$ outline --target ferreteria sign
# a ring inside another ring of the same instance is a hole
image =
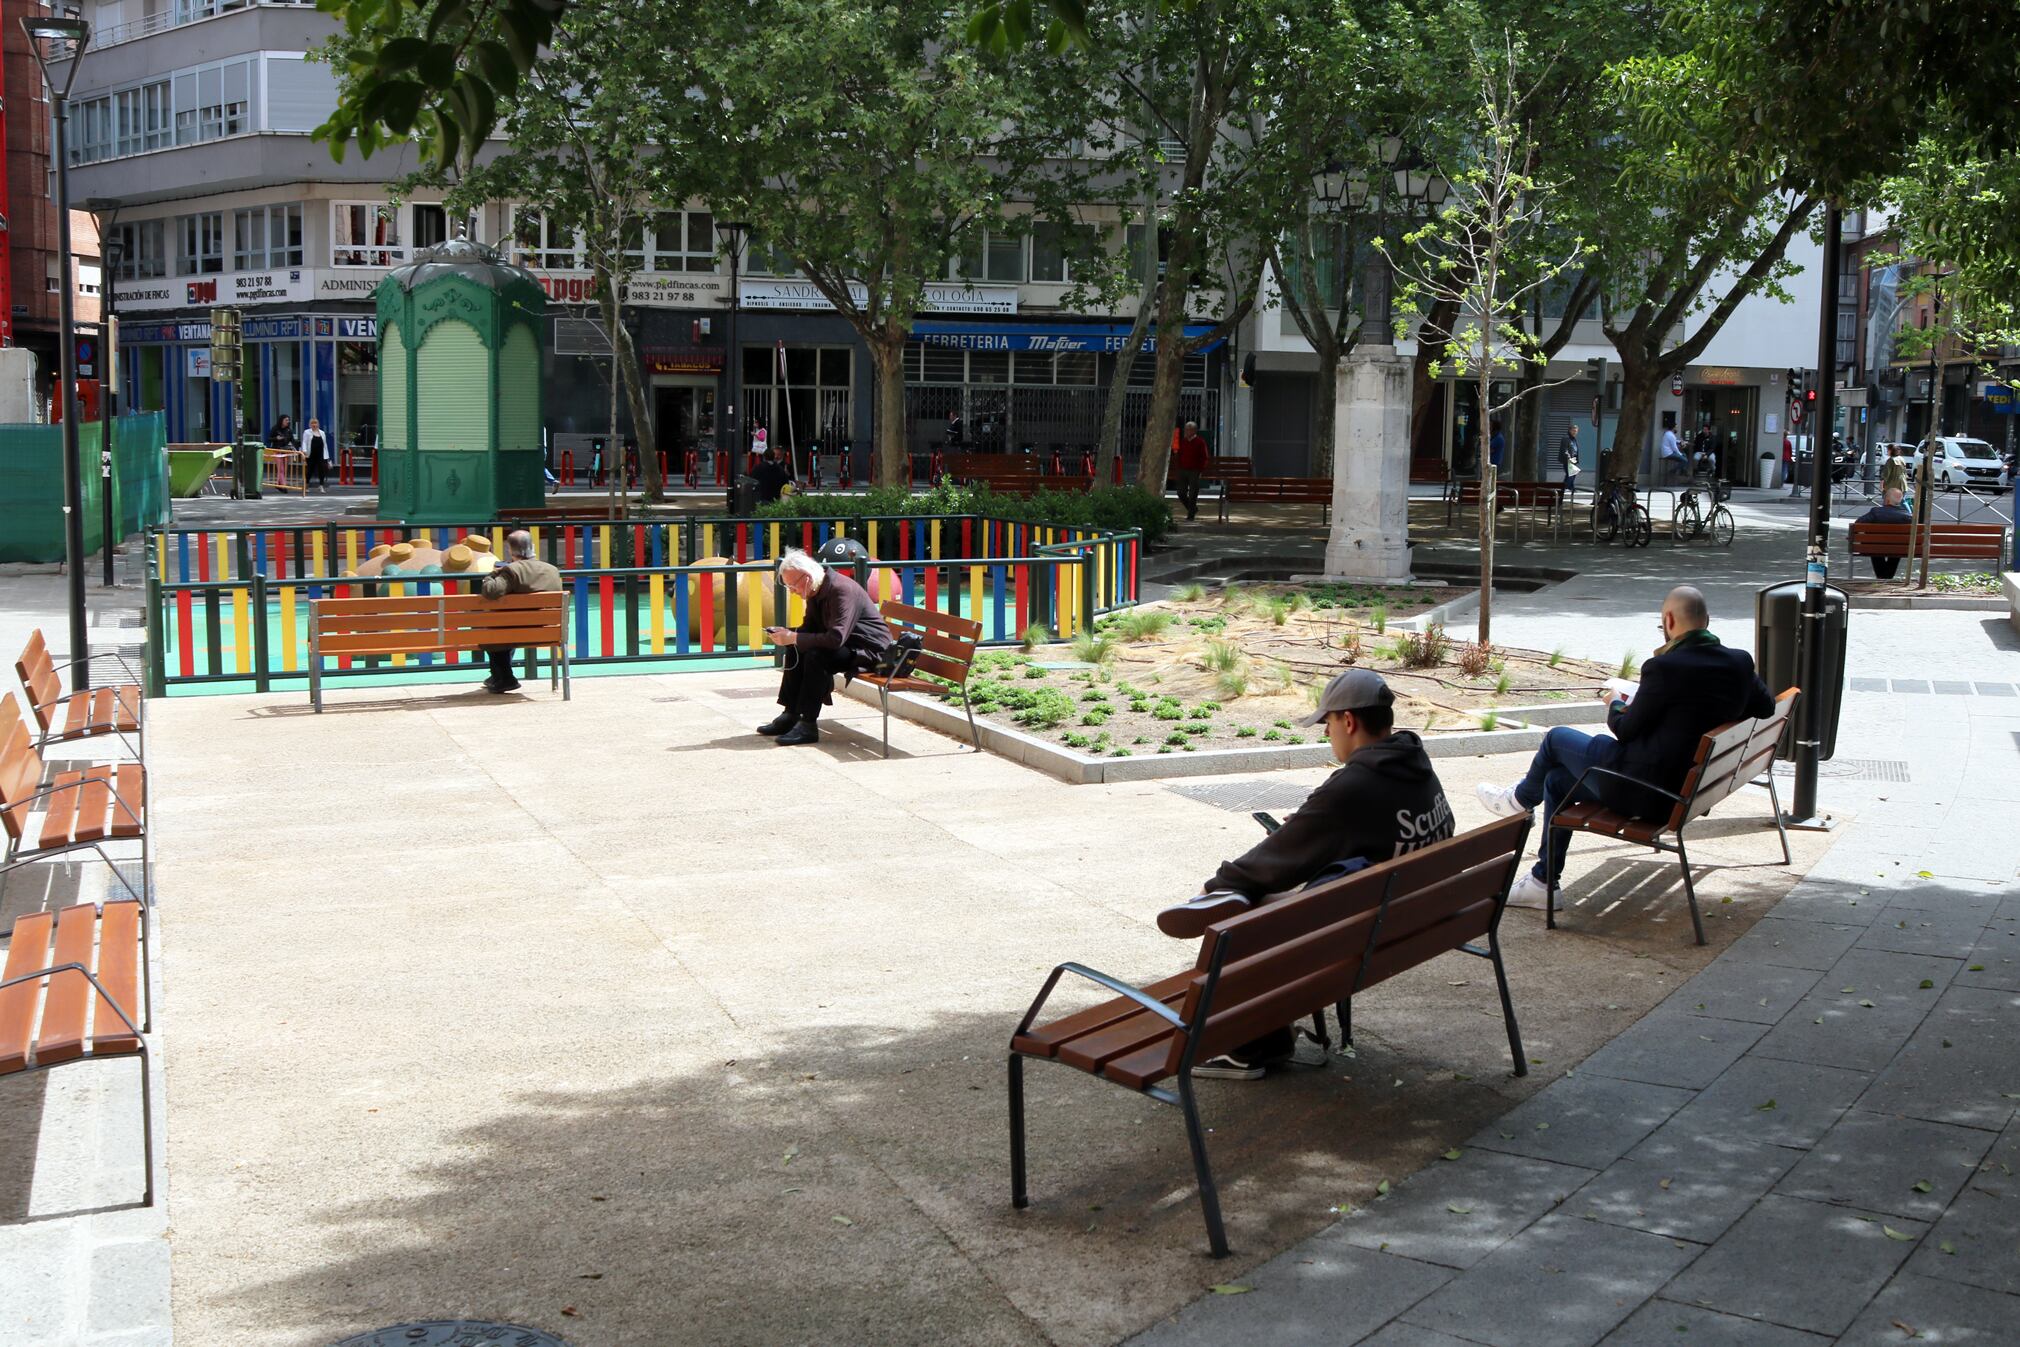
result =
[[[1019,296],[1016,287],[972,287],[962,283],[929,283],[923,287],[921,310],[927,312],[1013,314],[1018,311]],[[819,287],[805,279],[743,280],[739,288],[740,307],[757,310],[831,311],[834,307]],[[853,281],[850,286],[851,301],[859,306],[868,304],[867,288]]]

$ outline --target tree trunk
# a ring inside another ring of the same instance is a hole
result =
[[[1157,306],[1158,345],[1155,354],[1155,371],[1150,404],[1140,451],[1138,484],[1160,496],[1165,489],[1172,437],[1175,427],[1186,352],[1184,337],[1184,302],[1187,290],[1180,278],[1190,261],[1191,249],[1174,245]]]
[[[1157,295],[1156,286],[1148,285],[1145,289],[1123,349],[1117,354],[1111,383],[1105,403],[1098,441],[1095,486],[1102,486],[1114,482],[1115,460],[1120,451],[1120,430],[1126,407],[1128,383],[1134,365],[1148,336],[1153,308]]]
[[[1621,407],[1612,448],[1605,461],[1606,480],[1637,480],[1663,375],[1655,361],[1631,360],[1622,352]]]
[[[1318,374],[1313,394],[1314,401],[1311,420],[1313,441],[1309,472],[1313,477],[1331,477],[1335,471],[1334,455],[1337,400],[1337,385],[1342,358],[1341,347],[1328,341],[1317,350]]]
[[[1491,590],[1497,514],[1498,473],[1493,464],[1486,436],[1490,433],[1486,410],[1489,406],[1491,363],[1484,358],[1478,360],[1477,409],[1476,420],[1482,423],[1475,434],[1480,443],[1479,464],[1479,531],[1480,577],[1477,640],[1484,647],[1490,640],[1492,594]]]
[[[1547,362],[1523,361],[1518,379],[1518,396],[1510,463],[1510,479],[1516,481],[1538,481],[1544,477],[1542,466],[1544,451],[1544,398],[1540,389],[1547,376]]]
[[[1426,314],[1418,335],[1418,348],[1412,366],[1412,404],[1410,428],[1412,457],[1443,458],[1442,426],[1431,421],[1427,413],[1437,391],[1437,380],[1432,377],[1432,365],[1444,358],[1449,342],[1432,334],[1448,330],[1457,318],[1458,306],[1456,301],[1440,301],[1433,304]]]
[[[873,365],[875,390],[877,486],[903,486],[909,483],[911,465],[906,446],[903,356],[905,331],[881,329],[872,334],[865,334]]]
[[[618,305],[608,297],[614,295],[615,288],[606,274],[597,279],[605,325],[613,344],[615,363],[629,411],[639,455],[644,498],[650,501],[664,500],[665,481],[658,458],[655,427],[646,400],[645,386],[635,343],[623,322]]]

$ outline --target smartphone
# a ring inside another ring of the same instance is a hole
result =
[[[1262,826],[1266,833],[1273,833],[1282,827],[1282,823],[1269,813],[1259,811],[1252,814],[1253,819]]]

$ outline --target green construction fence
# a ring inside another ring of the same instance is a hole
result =
[[[61,425],[0,425],[0,502],[0,561],[48,563],[64,558],[62,431]],[[164,417],[159,411],[122,415],[111,420],[115,522],[121,539],[168,524],[170,516]],[[103,549],[101,439],[106,423],[86,422],[78,426],[82,477],[84,546],[88,553]]]

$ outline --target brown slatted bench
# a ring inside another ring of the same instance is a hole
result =
[[[1775,709],[1769,716],[1732,722],[1701,737],[1693,763],[1680,792],[1671,792],[1604,767],[1591,767],[1579,778],[1578,787],[1595,774],[1630,783],[1676,802],[1668,815],[1660,820],[1633,819],[1591,801],[1562,804],[1551,818],[1551,826],[1624,840],[1678,855],[1697,944],[1706,943],[1683,837],[1686,827],[1740,789],[1764,777],[1786,864],[1792,863],[1772,770],[1776,749],[1799,691],[1791,687],[1777,696]],[[1554,930],[1557,887],[1553,881],[1546,896],[1546,926]],[[1674,846],[1660,840],[1666,833],[1675,836]]]
[[[52,659],[41,629],[34,629],[15,666],[31,712],[41,732],[36,747],[102,736],[114,736],[138,759],[144,742],[141,711],[142,687],[136,682],[109,684],[65,695],[59,671],[85,661],[74,660],[59,664]]]
[[[1076,475],[1044,475],[1020,473],[1004,474],[978,474],[970,473],[964,479],[966,485],[985,487],[996,494],[1012,496],[1029,496],[1040,491],[1084,492],[1091,488],[1093,481],[1092,477]]]
[[[565,632],[566,604],[563,592],[513,594],[494,599],[475,593],[319,599],[311,603],[309,667],[310,697],[315,712],[322,712],[322,663],[325,658],[478,652],[495,646],[528,647],[553,651],[549,685],[559,687],[565,701],[571,697]]]
[[[894,679],[878,673],[858,673],[857,679],[878,689],[883,716],[883,757],[889,758],[889,698],[892,691],[913,691],[937,695],[945,690],[939,678],[959,689],[976,751],[981,751],[978,728],[966,698],[966,686],[982,631],[980,621],[892,600],[880,603],[880,612],[894,635],[913,634],[921,639],[921,649],[912,668],[931,679],[908,675]]]
[[[26,914],[15,922],[0,973],[0,1076],[30,1073],[69,1063],[135,1055],[140,1063],[145,1185],[143,1205],[152,1206],[154,1193],[151,1092],[146,1032],[151,1031],[151,1007],[147,989],[147,922],[142,903],[124,900]]]
[[[1448,951],[1464,951],[1492,962],[1516,1075],[1526,1075],[1526,1064],[1498,941],[1498,924],[1532,824],[1527,815],[1505,819],[1305,892],[1262,904],[1207,929],[1192,968],[1140,988],[1077,963],[1056,966],[1011,1037],[1008,1068],[1013,1205],[1028,1207],[1022,1070],[1026,1057],[1054,1061],[1179,1108],[1184,1117],[1212,1253],[1218,1258],[1228,1251],[1191,1080],[1192,1066],[1335,1005],[1344,1037],[1351,1042],[1351,1000],[1362,991]],[[1065,973],[1088,979],[1116,994],[1114,999],[1042,1024],[1035,1021]]]
[[[1997,564],[2005,559],[2007,530],[2001,524],[1931,521],[1918,533],[1910,523],[1862,522],[1853,521],[1848,528],[1848,549],[1851,557],[1872,556],[1911,557],[1910,538],[1915,538],[1914,552],[1919,552],[1923,534],[1927,535],[1929,556],[1935,560],[1986,560]]]
[[[1496,489],[1496,512],[1512,509],[1541,509],[1549,516],[1554,532],[1561,529],[1561,508],[1565,490],[1561,483],[1538,481],[1500,481]],[[1445,498],[1447,523],[1452,524],[1455,511],[1462,514],[1468,508],[1478,508],[1482,486],[1477,478],[1467,478],[1453,483]]]
[[[62,763],[64,770],[50,772],[34,743],[14,695],[0,696],[0,823],[6,834],[5,856],[0,856],[0,875],[44,858],[81,850],[94,851],[133,898],[144,901],[150,881],[145,769],[140,763],[98,764]],[[142,850],[142,885],[136,892],[105,850],[106,843],[137,840]],[[39,824],[31,827],[36,808],[43,810]]]
[[[1219,515],[1220,522],[1227,522],[1229,502],[1316,503],[1322,505],[1322,522],[1328,521],[1333,497],[1333,479],[1329,477],[1262,477],[1234,475],[1223,479]]]

